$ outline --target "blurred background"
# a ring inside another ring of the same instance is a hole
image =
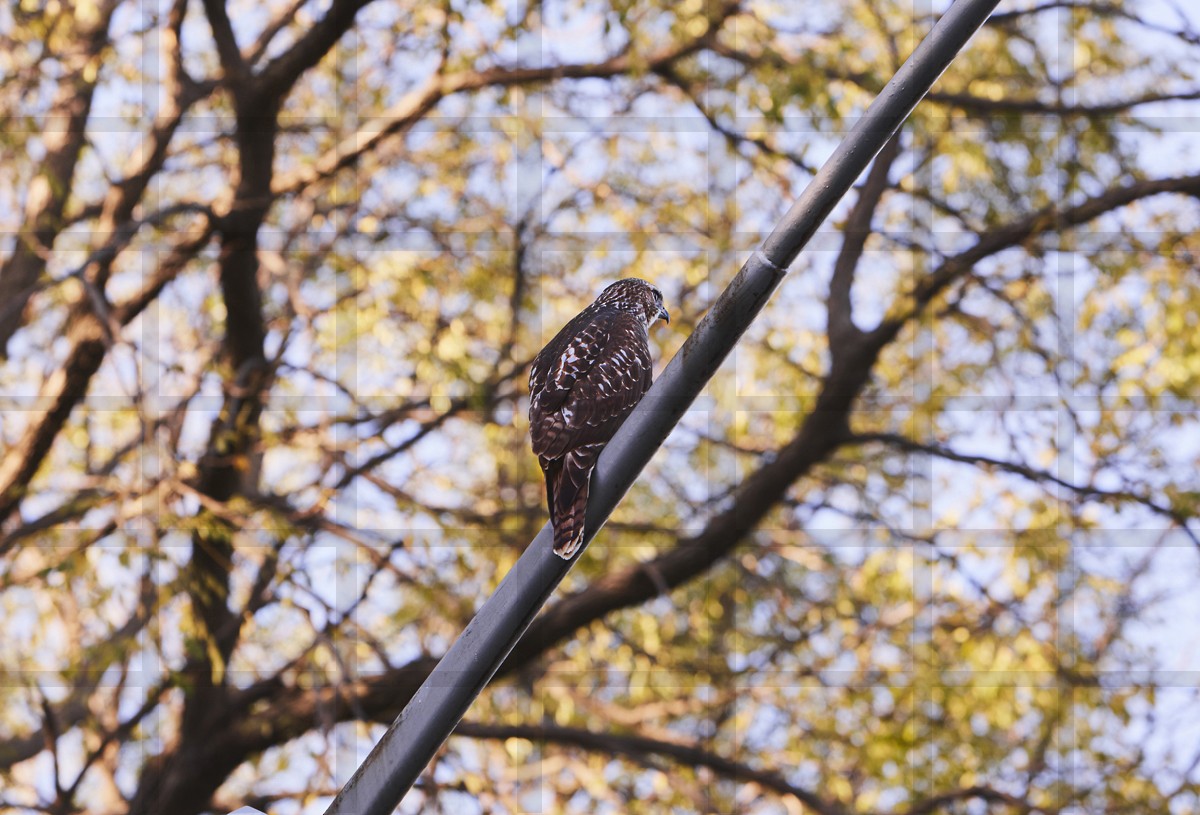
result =
[[[285,0],[21,2],[0,7],[0,618],[0,810],[24,813],[222,813],[248,803],[274,815],[320,812],[546,519],[542,478],[528,445],[526,379],[531,356],[609,281],[638,275],[663,289],[673,320],[651,336],[660,368],[948,4],[883,0],[612,2]],[[955,814],[1200,812],[1200,415],[1200,15],[1184,3],[1005,0],[794,265],[789,276],[399,812]]]

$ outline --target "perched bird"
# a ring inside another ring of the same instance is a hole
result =
[[[670,322],[661,291],[645,281],[631,277],[607,286],[595,301],[569,322],[534,359],[530,375],[530,421],[532,445],[546,478],[548,504],[554,531],[553,552],[569,560],[582,544],[590,477],[600,452],[652,384],[652,367],[648,330],[658,317]]]

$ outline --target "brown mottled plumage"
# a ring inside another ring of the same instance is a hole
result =
[[[648,338],[648,327],[659,317],[670,322],[660,291],[645,281],[631,278],[618,281],[605,289],[595,301],[570,321],[535,358],[530,374],[530,420],[532,444],[546,478],[548,503],[554,530],[554,553],[570,560],[582,543],[590,477],[599,454],[651,385],[652,367]]]

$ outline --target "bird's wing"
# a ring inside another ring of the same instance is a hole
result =
[[[599,314],[552,341],[535,362],[531,377],[531,434],[535,454],[548,458],[559,458],[572,449],[606,444],[651,385],[652,365],[644,325],[635,317],[623,312],[613,311]]]

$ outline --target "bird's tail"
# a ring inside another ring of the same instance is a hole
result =
[[[565,457],[552,491],[551,517],[554,529],[553,551],[560,557],[569,561],[582,546],[585,530],[585,517],[589,493],[589,483],[595,460],[595,454],[589,447],[568,452]]]

